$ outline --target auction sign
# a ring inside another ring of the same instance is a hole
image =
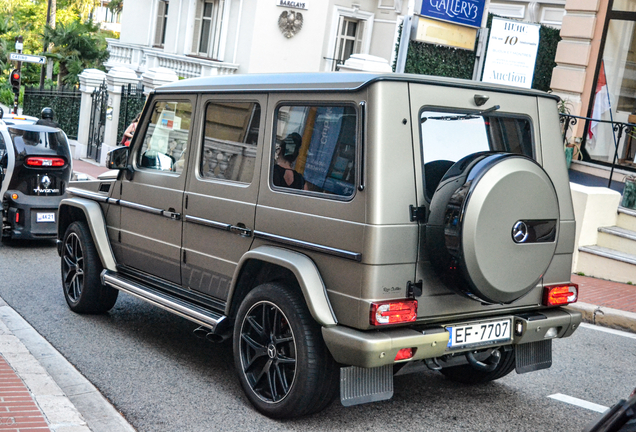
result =
[[[484,10],[485,0],[422,0],[422,5],[420,14],[427,17],[452,23],[477,28],[481,27],[482,17]]]
[[[539,35],[540,25],[497,18],[493,18],[482,81],[487,82],[526,88],[531,88],[539,42]]]

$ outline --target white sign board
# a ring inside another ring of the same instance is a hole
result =
[[[46,58],[43,56],[39,56],[27,55],[15,53],[10,53],[10,60],[16,61],[33,63],[44,64],[46,63]]]
[[[497,18],[493,18],[482,81],[487,82],[526,88],[531,88],[539,41],[539,33],[540,25]]]

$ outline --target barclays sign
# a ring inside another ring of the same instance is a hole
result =
[[[431,18],[477,28],[481,27],[482,16],[484,11],[485,0],[422,0],[421,15]]]

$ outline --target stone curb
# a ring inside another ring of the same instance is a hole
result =
[[[602,306],[598,306],[580,302],[578,302],[567,306],[582,313],[584,322],[625,331],[636,333],[636,313],[624,311]]]
[[[47,419],[51,430],[57,432],[134,432],[135,430],[98,390],[46,340],[0,297],[0,352],[29,389],[38,405]]]

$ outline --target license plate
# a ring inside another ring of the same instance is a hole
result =
[[[51,212],[52,213],[37,213],[36,220],[39,223],[55,222],[55,213]]]
[[[446,327],[450,334],[449,341],[447,347],[451,349],[471,347],[507,341],[511,341],[511,318],[501,319],[501,320],[473,323]]]

